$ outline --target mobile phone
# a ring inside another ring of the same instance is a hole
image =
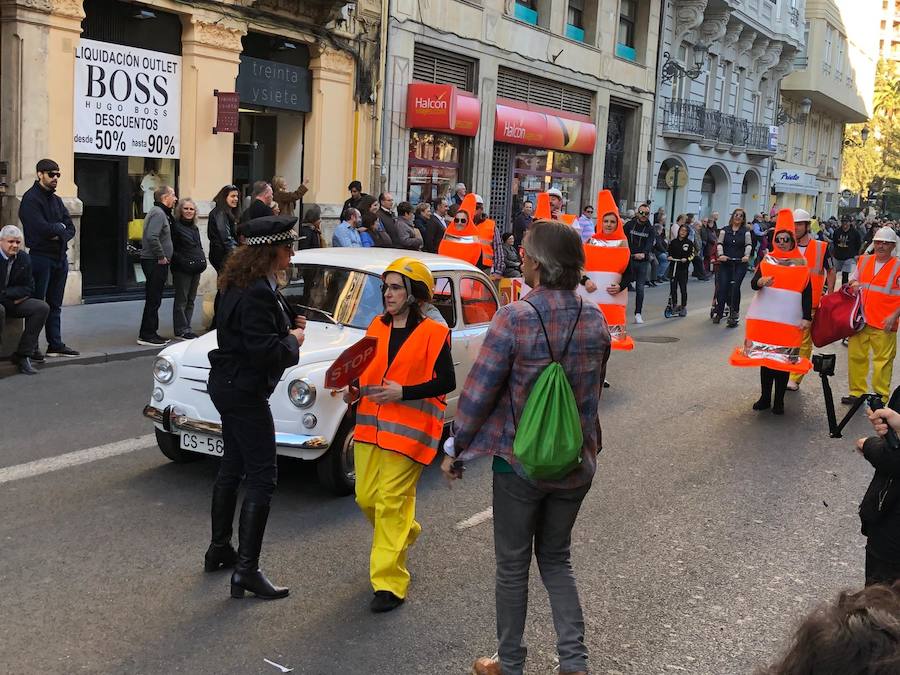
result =
[[[892,428],[888,427],[888,430],[885,439],[889,447],[896,449],[900,449],[900,440]],[[868,407],[874,412],[885,407],[880,397],[876,395],[868,398]]]

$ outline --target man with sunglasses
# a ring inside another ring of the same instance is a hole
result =
[[[634,219],[625,224],[624,229],[631,253],[629,269],[626,273],[630,278],[634,279],[635,289],[635,323],[643,324],[642,309],[644,297],[644,286],[648,282],[650,270],[650,258],[652,253],[655,236],[654,228],[650,221],[650,206],[645,203],[639,206]]]
[[[45,335],[48,343],[47,356],[78,356],[79,352],[65,345],[61,335],[61,311],[69,266],[67,254],[68,242],[75,237],[75,226],[61,198],[55,193],[61,173],[59,165],[53,159],[41,159],[36,166],[37,175],[34,185],[24,193],[19,209],[19,219],[23,225],[26,245],[29,249],[35,288],[34,297],[47,303],[50,307],[45,326]],[[41,362],[45,359],[37,347],[31,359]]]
[[[580,216],[576,220],[575,224],[579,228],[579,232],[583,243],[586,243],[594,234],[596,227],[593,219],[594,213],[594,209],[592,205],[585,205]]]

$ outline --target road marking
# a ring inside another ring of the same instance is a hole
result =
[[[459,531],[471,528],[488,521],[493,518],[493,510],[491,506],[489,508],[477,513],[470,517],[455,524],[454,529]]]
[[[0,484],[31,477],[132,452],[154,446],[155,440],[154,433],[147,435],[115,442],[69,453],[0,469]]]

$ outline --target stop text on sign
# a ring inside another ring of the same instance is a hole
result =
[[[180,154],[181,57],[164,53],[83,39],[76,50],[75,69],[75,116],[74,151],[84,153],[133,156],[178,158]]]

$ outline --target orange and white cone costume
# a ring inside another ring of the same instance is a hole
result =
[[[464,212],[468,217],[468,222],[463,226],[459,226],[455,221],[450,223],[447,227],[438,248],[439,254],[465,261],[477,266],[482,256],[483,250],[482,243],[479,231],[473,220],[476,206],[475,195],[469,192],[463,200],[457,212]]]

